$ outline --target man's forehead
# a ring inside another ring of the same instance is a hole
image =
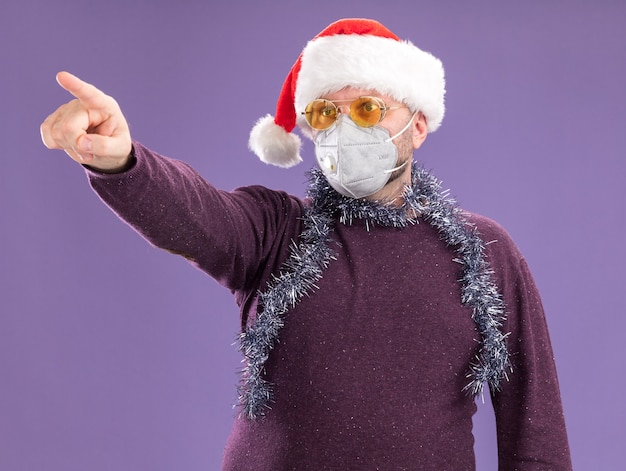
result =
[[[389,95],[380,92],[374,89],[366,89],[354,87],[345,87],[340,90],[324,93],[317,98],[337,101],[340,100],[351,100],[363,96],[370,96],[382,99],[386,103],[402,103],[402,102]]]

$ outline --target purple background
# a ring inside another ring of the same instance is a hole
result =
[[[53,81],[57,70],[68,69],[117,98],[131,124],[133,136],[161,153],[186,160],[223,189],[256,182],[302,195],[304,171],[312,165],[311,145],[306,144],[306,163],[288,171],[262,165],[246,148],[248,132],[255,120],[273,109],[282,81],[305,43],[330,22],[346,16],[371,16],[442,59],[448,76],[447,113],[442,128],[431,136],[418,154],[465,207],[496,219],[508,229],[528,259],[544,299],[556,357],[575,468],[613,471],[621,466],[626,429],[624,390],[624,230],[624,138],[626,94],[626,4],[621,0],[521,2],[483,1],[326,1],[299,3],[285,0],[220,2],[111,0],[107,2],[5,0],[0,9],[0,141],[3,155],[0,180],[0,470],[217,470],[231,421],[239,356],[232,344],[238,326],[237,311],[229,293],[181,259],[152,248],[104,207],[89,189],[81,168],[58,151],[46,151],[39,139],[39,122],[70,97]],[[478,470],[496,470],[493,424],[487,405],[480,407],[476,427]]]

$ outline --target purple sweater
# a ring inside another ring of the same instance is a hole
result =
[[[266,363],[266,377],[274,386],[274,401],[266,416],[256,420],[236,418],[225,452],[223,470],[239,470],[475,470],[471,421],[477,405],[462,389],[468,382],[466,375],[480,338],[468,308],[460,304],[459,265],[453,261],[454,255],[430,225],[424,222],[401,229],[376,227],[367,231],[360,220],[349,226],[337,223],[332,238],[338,243],[337,258],[331,262],[316,290],[289,311],[278,342]],[[256,186],[228,192],[217,190],[184,163],[159,156],[135,142],[136,165],[124,173],[112,175],[89,172],[92,187],[115,212],[154,245],[184,256],[233,292],[240,310],[242,330],[255,320],[258,295],[289,255],[289,245],[302,232],[301,218],[305,202],[284,193]],[[485,241],[497,241],[488,245],[487,256],[506,304],[508,343],[513,369],[501,391],[492,394],[497,426],[500,470],[570,470],[571,464],[554,361],[540,297],[524,259],[505,231],[490,219],[468,213]]]

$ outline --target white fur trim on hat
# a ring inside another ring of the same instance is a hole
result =
[[[289,133],[285,129],[274,122],[274,117],[268,114],[257,121],[250,134],[248,146],[263,162],[285,168],[294,166],[302,161],[300,154],[301,140],[299,136],[293,133]]]
[[[335,35],[316,38],[309,42],[302,53],[300,70],[295,91],[295,106],[298,126],[306,130],[306,122],[300,113],[310,101],[319,97],[348,87],[372,90],[406,104],[414,111],[420,111],[424,114],[430,132],[435,131],[441,124],[445,111],[444,97],[445,93],[444,70],[441,61],[428,52],[423,51],[408,41],[400,41],[390,38],[368,35]]]

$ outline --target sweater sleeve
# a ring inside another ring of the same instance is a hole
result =
[[[272,261],[284,258],[285,238],[289,239],[294,231],[293,224],[301,213],[301,202],[296,198],[258,186],[240,188],[230,192],[216,189],[186,163],[160,156],[134,141],[133,150],[136,161],[128,171],[117,174],[104,174],[88,170],[90,184],[97,194],[115,213],[155,246],[183,256],[232,291],[246,291],[266,272],[274,268]]]
[[[486,230],[485,239],[496,242],[489,245],[488,256],[503,294],[507,316],[503,330],[509,333],[507,341],[512,368],[499,391],[490,391],[496,419],[500,471],[536,471],[540,470],[563,471],[572,469],[570,454],[555,363],[546,320],[540,296],[526,261],[506,232],[492,220],[483,225]]]

